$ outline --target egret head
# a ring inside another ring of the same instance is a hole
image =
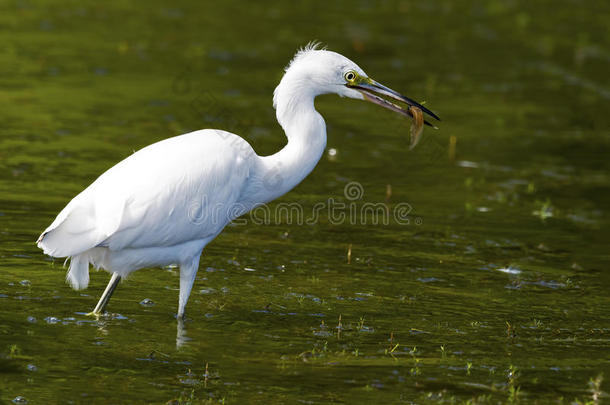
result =
[[[301,92],[314,97],[321,94],[334,93],[342,97],[366,100],[403,115],[412,116],[408,108],[402,107],[395,102],[405,103],[409,106],[416,107],[433,118],[440,120],[438,116],[428,109],[411,99],[371,79],[357,64],[340,54],[324,49],[318,49],[317,43],[312,43],[299,51],[287,67],[282,82],[290,83],[293,89],[299,88]],[[278,91],[282,85],[280,82],[274,98],[274,104],[277,105]],[[428,125],[432,126],[428,121],[423,122]],[[304,91],[305,87],[309,91]]]

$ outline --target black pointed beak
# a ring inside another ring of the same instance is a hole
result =
[[[380,96],[388,97],[390,99],[406,103],[408,105],[418,108],[422,111],[435,119],[440,121],[440,118],[434,113],[425,107],[411,99],[375,81],[369,78],[367,78],[358,83],[347,83],[346,86],[357,90],[361,92],[366,100],[406,116],[414,117],[407,107],[406,109]],[[423,121],[427,126],[435,127],[427,121]]]

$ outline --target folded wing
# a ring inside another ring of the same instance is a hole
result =
[[[71,201],[39,238],[38,245],[47,254],[57,257],[73,256],[97,246],[105,246],[111,250],[174,245],[215,235],[229,222],[244,211],[238,203],[238,199],[246,183],[254,154],[253,150],[243,139],[227,132],[215,130],[202,130],[161,141],[142,149],[111,168]]]

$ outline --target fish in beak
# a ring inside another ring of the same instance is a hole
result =
[[[413,118],[414,122],[411,131],[411,142],[410,149],[413,149],[420,140],[424,124],[436,128],[433,124],[424,119],[424,113],[435,119],[440,121],[440,118],[434,113],[422,105],[407,97],[367,77],[362,77],[358,75],[354,75],[352,80],[344,84],[348,87],[359,91],[366,100],[403,115]],[[407,104],[408,108],[404,108],[392,101],[392,100]]]

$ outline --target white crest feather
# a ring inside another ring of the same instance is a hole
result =
[[[316,40],[312,40],[303,47],[300,48],[296,53],[293,58],[289,63],[284,70],[287,71],[294,63],[303,58],[312,51],[327,50],[327,47],[322,45],[322,43]]]

